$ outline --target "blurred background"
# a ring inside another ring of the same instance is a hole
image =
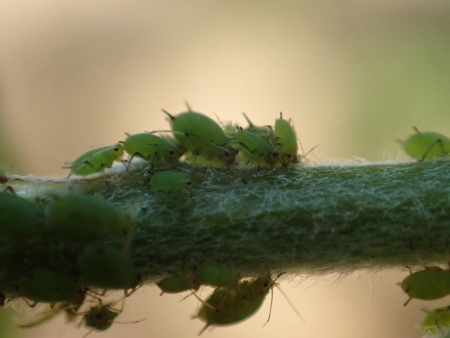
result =
[[[273,124],[281,110],[286,118],[292,118],[305,151],[319,144],[314,153],[319,160],[347,160],[355,157],[376,161],[406,158],[395,140],[406,139],[412,132],[412,126],[449,135],[450,77],[450,1],[390,0],[207,1],[157,1],[71,0],[62,2],[22,0],[4,1],[0,2],[0,146],[2,164],[10,173],[43,176],[68,175],[61,167],[92,146],[114,143],[125,138],[124,132],[134,133],[168,128],[161,107],[176,115],[185,110],[185,99],[197,111],[244,125],[243,110],[257,124]],[[349,275],[337,283],[338,276],[326,276],[315,280],[282,282],[281,286],[307,322],[299,320],[276,289],[271,322],[262,329],[269,313],[269,299],[255,317],[239,325],[205,332],[204,337],[336,337],[363,336],[367,338],[394,337],[421,337],[416,326],[424,315],[419,309],[449,304],[445,299],[437,303],[413,301],[405,308],[406,295],[395,284],[407,275],[406,270]],[[179,303],[182,296],[158,296],[157,288],[146,288],[128,299],[120,321],[148,318],[139,324],[115,324],[104,336],[121,337],[126,333],[138,337],[194,337],[204,324],[192,319],[197,303],[193,298]],[[85,332],[64,324],[62,317],[30,331],[21,330],[16,334],[45,337],[82,337]]]

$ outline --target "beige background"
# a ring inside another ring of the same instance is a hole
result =
[[[450,73],[450,3],[444,0],[316,1],[104,1],[0,0],[0,119],[3,145],[10,153],[4,164],[9,171],[18,174],[67,175],[61,167],[93,145],[108,144],[124,139],[124,134],[169,128],[160,108],[177,114],[185,109],[183,101],[187,100],[196,111],[244,124],[243,110],[258,124],[271,124],[281,111],[293,120],[305,151],[319,144],[314,153],[318,159],[350,159],[356,156],[372,161],[405,157],[395,140],[409,136],[413,126],[450,135],[448,119]],[[407,273],[392,272],[348,276],[338,283],[335,276],[328,276],[306,289],[314,281],[282,283],[283,288],[305,318],[306,324],[301,322],[276,290],[271,323],[262,328],[268,313],[268,301],[254,318],[236,326],[206,332],[204,336],[307,337],[419,337],[421,332],[412,326],[420,322],[422,307],[432,308],[434,304],[416,301],[404,308],[405,296],[396,285]],[[195,312],[196,302],[193,298],[179,304],[180,295],[159,297],[155,288],[148,288],[129,299],[120,320],[134,320],[146,317],[147,321],[131,325],[114,325],[105,336],[130,332],[147,337],[195,336],[203,324],[190,318]],[[84,331],[65,326],[61,317],[59,321],[28,332],[34,336],[57,336],[64,326],[64,337],[82,337]]]

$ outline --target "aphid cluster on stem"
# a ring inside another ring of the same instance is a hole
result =
[[[210,117],[192,110],[188,105],[188,111],[174,115],[163,109],[171,126],[171,130],[160,130],[135,134],[131,135],[126,132],[127,138],[115,144],[92,149],[84,153],[69,165],[64,167],[70,169],[69,178],[73,175],[86,176],[99,173],[103,173],[105,169],[111,168],[114,162],[121,162],[131,167],[134,159],[138,158],[147,162],[152,170],[161,170],[174,169],[180,160],[184,160],[194,166],[199,165],[222,167],[256,166],[257,168],[290,167],[300,162],[306,155],[298,155],[298,146],[296,133],[291,120],[285,120],[280,112],[280,118],[275,120],[274,127],[268,126],[257,127],[244,115],[250,125],[246,128],[234,127],[230,124],[222,127]],[[129,155],[127,160],[123,160],[123,151]]]
[[[129,296],[142,282],[127,250],[128,237],[132,229],[133,222],[130,216],[118,210],[110,203],[99,198],[77,193],[67,193],[61,196],[54,196],[46,203],[37,205],[20,197],[11,188],[0,192],[0,232],[2,239],[15,243],[14,250],[8,253],[0,268],[0,293],[3,305],[17,299],[23,299],[30,307],[34,307],[39,303],[47,303],[53,308],[68,308],[75,316],[79,316],[77,310],[85,303],[97,302],[99,308],[102,308],[102,295],[109,290],[123,290],[124,296]]]

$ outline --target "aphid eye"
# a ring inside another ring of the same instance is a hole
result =
[[[118,148],[114,148],[114,152],[115,150],[116,152],[120,150]]]
[[[269,285],[268,282],[265,282],[264,284],[264,288],[265,288]]]
[[[191,182],[187,182],[187,185],[191,185],[193,183]]]
[[[170,155],[173,155],[175,153],[172,151],[170,151]]]
[[[286,157],[290,159],[291,157],[291,155],[289,153]]]
[[[230,154],[227,150],[225,153],[225,156],[230,156]]]

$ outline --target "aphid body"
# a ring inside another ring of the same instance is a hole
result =
[[[277,146],[274,147],[260,136],[252,132],[246,131],[241,128],[234,134],[234,140],[239,146],[247,156],[247,162],[259,165],[266,165],[271,166],[275,164],[278,160],[279,156]]]
[[[412,273],[408,276],[400,283],[397,284],[408,294],[409,298],[404,305],[406,306],[412,299],[432,300],[444,297],[450,294],[450,269],[443,269],[437,266],[433,266],[431,267],[427,267],[423,270]]]
[[[135,289],[139,282],[139,277],[129,257],[126,252],[113,246],[101,242],[97,242],[86,247],[80,255],[78,259],[78,269],[80,273],[80,281],[87,287],[94,287],[102,289],[121,289],[126,290],[131,289]]]
[[[294,129],[290,122],[282,118],[282,113],[280,113],[280,118],[275,120],[275,135],[277,139],[280,144],[279,153],[280,159],[283,166],[288,167],[292,163],[298,163],[298,146],[296,134]]]
[[[261,306],[268,292],[272,287],[274,282],[270,276],[257,278],[252,281],[243,281],[238,284],[238,292],[231,292],[227,289],[221,288],[217,290],[206,300],[197,313],[197,317],[206,322],[206,326],[202,330],[200,334],[208,327],[212,325],[221,326],[236,324],[254,315]]]
[[[208,160],[212,160],[218,158],[227,166],[233,164],[237,153],[236,149],[232,148],[227,137],[221,127],[212,119],[200,113],[194,112],[190,110],[174,117],[164,110],[163,110],[170,118],[170,122],[174,137],[183,148],[188,149],[192,152],[194,156],[200,156]]]
[[[47,227],[50,233],[56,235],[60,238],[71,241],[85,242],[97,240],[109,236],[127,235],[132,225],[131,218],[118,210],[110,203],[99,198],[87,195],[74,193],[68,193],[51,203],[46,210]]]
[[[441,332],[445,329],[449,330],[450,326],[450,306],[445,306],[443,307],[439,307],[427,312],[427,314],[421,324],[421,328],[426,334],[430,335],[438,333],[440,330]]]
[[[85,176],[97,173],[102,171],[107,168],[111,168],[114,161],[119,161],[122,156],[123,152],[123,145],[119,143],[118,144],[91,149],[80,156],[69,166],[63,168],[70,168],[71,170],[70,175],[69,173],[68,178],[73,174],[81,176]]]
[[[30,275],[23,276],[19,281],[18,286],[20,293],[25,297],[35,302],[34,304],[28,304],[33,307],[38,302],[42,302],[54,304],[59,302],[80,303],[84,300],[84,294],[76,284],[76,283],[65,277],[56,273],[42,269],[34,269]]]
[[[150,181],[151,191],[161,191],[168,192],[181,191],[190,187],[192,183],[192,181],[186,173],[179,171],[162,171],[154,174],[154,175]]]
[[[200,284],[194,277],[188,276],[170,276],[163,279],[156,283],[161,290],[161,295],[164,293],[174,294],[183,292],[191,290],[196,291],[200,288]]]
[[[26,238],[36,236],[42,234],[44,229],[44,216],[42,211],[37,206],[22,198],[12,193],[6,192],[0,192],[0,236],[17,240],[22,240]]]
[[[98,331],[104,331],[110,328],[114,322],[115,318],[121,313],[121,310],[116,310],[109,306],[103,306],[99,304],[99,305],[90,308],[90,309],[84,316],[84,325],[88,328]]]
[[[207,261],[200,266],[196,274],[198,282],[204,285],[209,285],[209,286],[225,288],[232,290],[235,290],[238,286],[239,278],[234,275],[224,266],[220,264],[211,261]]]
[[[178,160],[182,156],[185,151],[182,147],[176,144],[175,141],[167,137],[163,137],[150,133],[138,133],[140,134],[129,135],[123,143],[124,149],[131,157],[130,162],[134,157],[138,157],[150,162],[154,165],[160,166],[166,163],[172,163]]]
[[[447,157],[450,153],[450,139],[447,137],[441,134],[433,132],[420,132],[414,127],[416,133],[409,137],[402,145],[405,152],[413,158],[420,161],[437,159]]]

